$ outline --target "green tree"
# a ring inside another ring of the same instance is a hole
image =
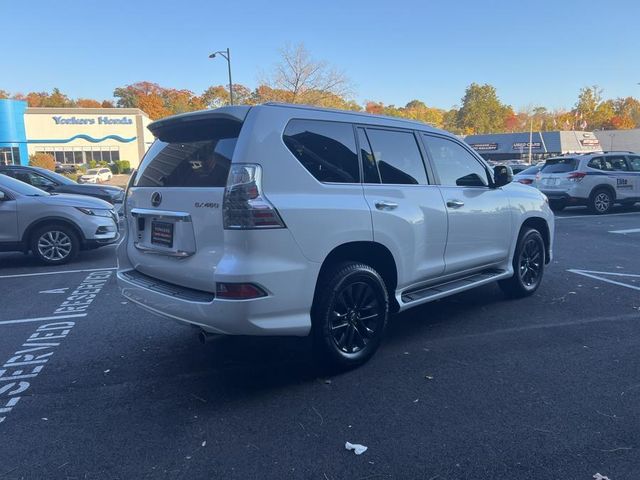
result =
[[[467,134],[480,133],[492,133],[499,132],[504,130],[505,120],[512,111],[511,107],[503,104],[498,98],[495,87],[488,84],[482,85],[472,83],[466,90],[465,94],[462,100],[462,106],[459,111],[457,117],[457,127]]]
[[[455,107],[443,113],[443,117],[442,128],[453,133],[459,134],[462,133],[460,127],[459,129],[458,122],[459,110]]]

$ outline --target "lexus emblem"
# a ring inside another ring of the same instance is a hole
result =
[[[154,192],[151,197],[151,202],[152,206],[156,207],[160,205],[162,201],[162,196],[160,192]]]

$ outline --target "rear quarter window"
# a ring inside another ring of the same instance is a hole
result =
[[[294,119],[289,122],[283,134],[283,140],[286,146],[300,163],[320,182],[343,183],[360,183],[359,165],[353,128],[351,124],[347,123],[311,120],[304,120]]]
[[[576,170],[578,164],[578,160],[574,158],[564,158],[560,159],[552,159],[548,160],[542,168],[540,172],[544,174],[561,173],[567,173]]]

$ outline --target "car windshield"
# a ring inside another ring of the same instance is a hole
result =
[[[0,177],[0,186],[5,187],[18,194],[28,196],[49,196],[50,194],[45,191],[13,178],[3,174]]]
[[[547,160],[545,164],[542,168],[541,173],[547,174],[558,173],[565,173],[573,171],[577,168],[577,159],[573,158],[556,158]]]
[[[537,166],[532,166],[528,168],[527,168],[519,173],[521,175],[535,175],[540,171],[541,167]]]
[[[94,175],[98,174],[99,170],[97,169],[89,169],[88,171],[87,169],[86,175]]]

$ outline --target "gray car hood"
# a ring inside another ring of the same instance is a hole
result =
[[[36,197],[39,201],[48,205],[78,207],[90,208],[113,209],[113,206],[109,203],[100,199],[84,195],[66,194],[53,194],[48,196],[42,196]]]

